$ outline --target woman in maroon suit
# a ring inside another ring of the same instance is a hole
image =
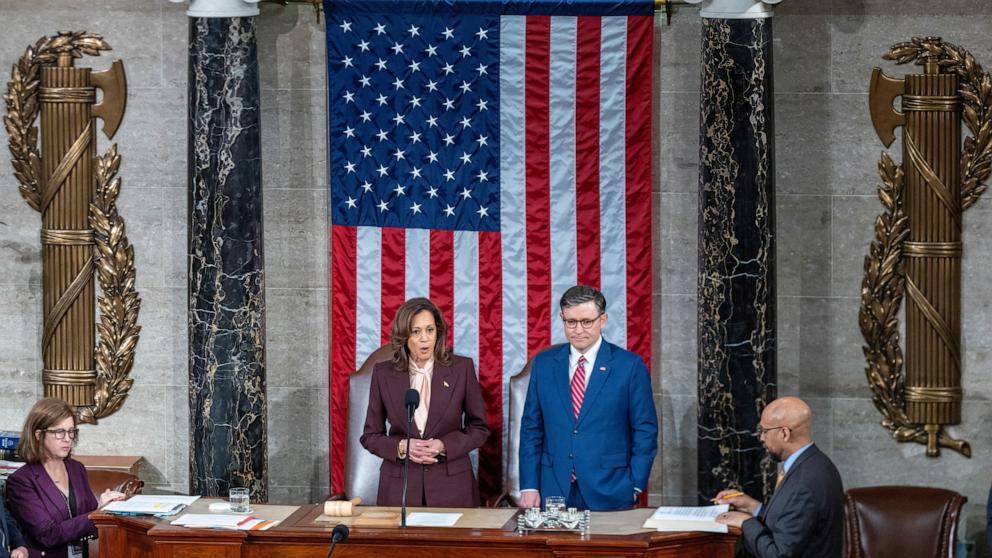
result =
[[[378,363],[373,369],[368,408],[361,443],[367,450],[383,459],[378,488],[378,505],[397,506],[401,504],[403,461],[410,459],[407,503],[411,506],[452,507],[478,507],[480,503],[478,488],[468,453],[481,446],[489,435],[481,390],[471,359],[449,353],[446,347],[448,327],[437,307],[427,298],[413,298],[399,308],[392,326],[391,343],[394,353],[391,361]],[[404,395],[411,387],[421,392],[420,404],[414,415],[411,448],[406,448],[407,418]]]
[[[6,482],[6,491],[11,512],[17,517],[23,529],[30,558],[78,558],[87,556],[88,546],[85,540],[97,537],[97,529],[88,516],[99,505],[89,486],[84,465],[70,458],[72,449],[79,438],[73,408],[62,400],[47,398],[39,401],[32,408],[25,422],[17,452],[27,463],[10,476]],[[124,497],[123,493],[107,490],[100,497],[100,506]]]

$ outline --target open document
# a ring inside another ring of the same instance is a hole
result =
[[[660,531],[700,531],[722,533],[728,533],[727,525],[716,523],[716,516],[729,510],[728,504],[710,506],[694,507],[658,507],[650,518],[644,523],[643,527]]]
[[[148,515],[167,516],[176,514],[197,500],[200,496],[166,495],[136,495],[126,500],[112,502],[102,509],[107,512],[128,515]]]
[[[238,530],[266,530],[279,523],[278,521],[258,519],[254,516],[222,514],[196,514],[188,513],[171,522],[172,525],[184,526],[194,528],[208,528]]]

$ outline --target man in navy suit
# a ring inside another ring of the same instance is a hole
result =
[[[28,551],[24,544],[24,539],[16,521],[6,510],[4,504],[4,498],[0,496],[0,558],[28,558]]]
[[[770,457],[782,464],[782,477],[769,500],[764,504],[735,490],[723,490],[715,497],[718,504],[729,504],[733,510],[719,515],[718,522],[741,528],[742,533],[737,555],[758,558],[840,558],[842,554],[844,491],[840,475],[831,460],[811,441],[811,410],[805,402],[796,397],[783,397],[769,403],[760,416],[758,435]]]
[[[519,454],[521,495],[520,507],[539,507],[542,497],[564,496],[569,507],[599,511],[628,509],[634,506],[640,493],[646,489],[651,467],[657,451],[658,428],[649,373],[641,357],[604,340],[601,333],[608,319],[604,295],[594,288],[580,285],[567,290],[560,300],[560,315],[569,344],[551,348],[535,356],[521,422]]]

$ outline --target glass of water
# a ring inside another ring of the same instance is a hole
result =
[[[231,488],[229,491],[229,502],[232,513],[246,513],[250,511],[249,488]]]
[[[566,501],[565,497],[559,496],[549,496],[545,498],[545,511],[549,513],[560,514],[565,508]]]

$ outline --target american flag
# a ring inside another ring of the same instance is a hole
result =
[[[349,374],[388,339],[395,311],[408,297],[427,296],[440,307],[451,327],[448,341],[456,353],[474,358],[485,398],[492,436],[479,454],[479,479],[483,497],[501,492],[507,383],[539,349],[564,340],[556,302],[567,288],[579,282],[599,287],[607,297],[609,316],[605,337],[640,354],[649,365],[651,348],[652,3],[460,2],[325,0],[328,68],[331,242],[331,489],[343,490]]]

